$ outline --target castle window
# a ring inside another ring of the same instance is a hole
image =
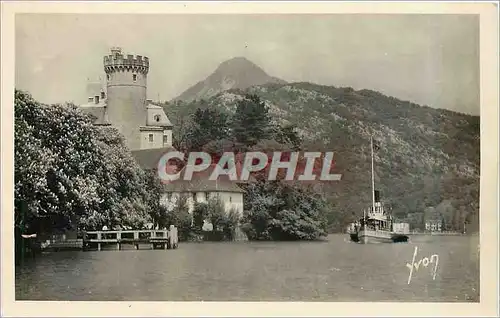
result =
[[[229,197],[229,201],[231,204],[232,200],[232,197],[230,195]]]
[[[110,76],[111,75],[107,74],[107,80],[110,80]]]
[[[137,79],[137,75],[135,74],[133,74],[133,80],[135,83]]]
[[[156,122],[159,122],[160,120],[160,116],[159,115],[155,115],[154,118]]]
[[[149,134],[149,142],[153,142],[154,139],[153,134]]]
[[[101,99],[105,99],[105,92],[102,91],[101,94]]]
[[[169,139],[168,141],[168,135],[163,135],[163,141],[164,145],[168,144]]]

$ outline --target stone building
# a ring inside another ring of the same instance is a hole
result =
[[[87,89],[88,99],[86,104],[81,105],[82,109],[96,116],[95,125],[110,125],[117,128],[123,134],[126,143],[130,150],[149,149],[168,147],[172,146],[172,125],[162,107],[152,104],[151,100],[147,100],[147,77],[149,70],[149,61],[148,57],[129,55],[124,55],[120,48],[112,48],[110,55],[104,57],[103,66],[106,75],[105,84],[97,83],[89,83]]]
[[[176,201],[181,194],[187,196],[187,203],[190,214],[193,211],[195,203],[207,203],[209,199],[214,199],[218,198],[222,203],[226,212],[233,210],[239,213],[241,217],[243,214],[243,195],[244,191],[239,186],[237,182],[229,180],[227,175],[220,176],[215,180],[210,180],[209,178],[215,168],[214,164],[204,171],[193,173],[192,180],[183,180],[181,179],[165,185],[165,192],[162,197],[162,204],[167,205]],[[181,172],[182,179],[184,168]]]
[[[181,169],[179,179],[163,185],[163,193],[161,199],[161,204],[165,206],[176,202],[180,195],[186,195],[189,212],[193,211],[195,203],[205,203],[211,198],[219,198],[223,204],[227,213],[232,209],[236,211],[241,215],[243,214],[243,198],[244,192],[240,185],[242,182],[230,180],[227,175],[222,175],[216,180],[210,180],[210,176],[215,169],[215,165],[212,165],[204,171],[198,172],[194,172],[191,180],[184,180],[184,175],[185,167]],[[173,148],[165,149],[154,149],[133,151],[132,154],[143,169],[148,170],[152,170],[157,169],[158,162],[165,151],[174,150]],[[237,175],[241,177],[241,166],[237,164]]]
[[[442,219],[434,218],[436,219],[430,219],[425,222],[425,229],[426,231],[435,232],[440,232],[443,230],[442,227]]]
[[[167,151],[176,151],[172,146],[172,125],[162,107],[152,104],[151,100],[147,100],[147,75],[149,71],[149,58],[141,56],[124,55],[120,48],[112,48],[110,55],[104,57],[103,65],[106,76],[104,83],[89,83],[87,87],[88,102],[80,106],[83,110],[94,115],[95,119],[93,124],[116,127],[125,138],[125,141],[133,156],[142,168],[146,170],[156,170],[160,159]],[[195,202],[206,202],[208,198],[218,197],[224,205],[226,211],[233,209],[243,214],[243,191],[236,182],[229,180],[223,176],[216,181],[208,180],[213,166],[211,168],[201,173],[196,173],[190,181],[179,180],[164,186],[161,204],[167,204],[175,202],[180,195],[188,195],[189,212],[192,212]]]

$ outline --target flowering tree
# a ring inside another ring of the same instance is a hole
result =
[[[113,228],[119,225],[140,226],[150,220],[151,209],[149,207],[151,200],[148,196],[148,176],[137,164],[124,144],[123,138],[115,129],[92,126],[93,118],[73,105],[44,105],[34,100],[29,94],[16,90],[15,95],[15,222],[16,226],[33,231],[52,230],[56,228],[79,227],[90,229],[100,228],[104,225]]]

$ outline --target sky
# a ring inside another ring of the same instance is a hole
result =
[[[46,103],[74,102],[81,103],[86,102],[86,83],[104,78],[103,58],[113,46],[121,47],[125,54],[135,54],[149,57],[148,98],[156,100],[170,100],[209,75],[225,60],[239,56],[245,57],[261,67],[270,75],[292,82],[310,82],[325,85],[377,90],[385,94],[424,105],[479,115],[479,18],[473,15],[366,15],[344,14],[304,15],[176,15],[42,14],[17,14],[16,19],[16,88],[29,91],[36,99]]]

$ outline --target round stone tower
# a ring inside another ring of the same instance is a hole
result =
[[[149,61],[147,57],[130,55],[124,56],[120,48],[111,48],[111,55],[104,56],[104,69],[106,74],[107,92],[107,109],[108,121],[120,131],[124,135],[126,143],[130,150],[135,150],[140,148],[141,138],[140,131],[140,127],[146,125],[147,111],[146,104],[147,76],[149,69]]]

